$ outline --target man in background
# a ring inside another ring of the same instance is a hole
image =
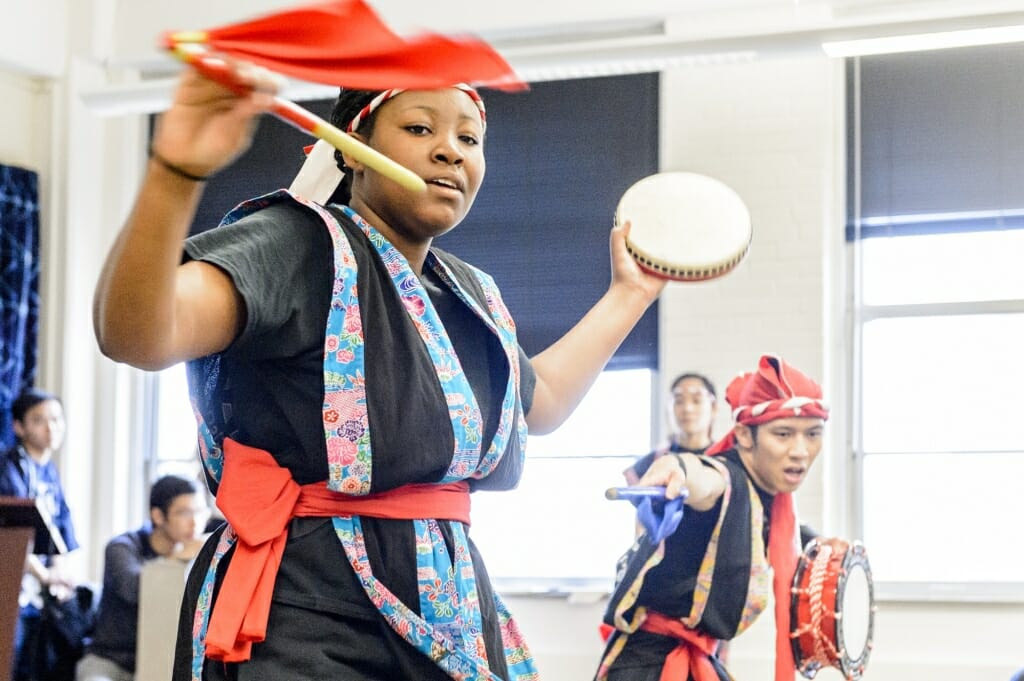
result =
[[[190,562],[202,545],[202,536],[209,513],[205,498],[192,480],[169,475],[156,480],[150,491],[150,521],[141,527],[113,538],[106,546],[102,595],[94,636],[77,668],[76,681],[133,681],[135,672],[140,576],[146,563],[161,557]]]

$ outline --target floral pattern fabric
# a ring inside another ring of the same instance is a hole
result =
[[[502,681],[489,670],[475,573],[464,526],[453,521],[454,551],[450,556],[438,522],[429,518],[414,520],[420,616],[402,602],[372,573],[359,516],[340,516],[333,519],[336,535],[369,599],[395,631],[453,678],[462,681]],[[433,252],[425,262],[501,341],[510,369],[502,400],[500,421],[488,451],[482,452],[482,419],[479,406],[434,306],[419,280],[401,253],[350,208],[342,207],[346,215],[364,232],[384,265],[408,315],[427,350],[445,395],[455,442],[450,464],[440,484],[487,476],[498,465],[513,435],[525,444],[526,424],[518,392],[520,369],[515,327],[489,275],[473,270],[485,294],[488,309],[483,309],[460,285],[450,270]],[[296,200],[316,212],[330,232],[334,248],[334,282],[324,342],[324,377],[323,426],[327,448],[329,489],[356,496],[369,494],[374,470],[365,386],[365,347],[358,294],[356,257],[342,227],[328,210],[282,190],[239,206],[221,222],[227,224],[278,201]],[[532,681],[538,677],[532,659],[504,604],[495,594],[510,681]],[[198,398],[192,397],[200,429],[200,451],[208,474],[217,481],[222,468],[222,454],[217,435],[204,425]],[[193,679],[200,680],[204,653],[202,638],[209,618],[210,598],[200,598],[194,621]],[[205,577],[202,595],[212,595],[216,565],[233,543],[230,530],[221,541]],[[214,374],[220,369],[216,358],[205,358],[196,366]]]

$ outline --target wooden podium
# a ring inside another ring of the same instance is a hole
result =
[[[0,561],[0,680],[9,681],[13,663],[13,649],[15,630],[19,610],[18,601],[24,568],[24,558],[29,550],[41,549],[41,553],[59,552],[64,543],[58,531],[55,545],[50,530],[52,523],[40,511],[34,499],[0,496],[0,554],[6,558]]]

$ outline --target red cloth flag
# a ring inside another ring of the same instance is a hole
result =
[[[308,5],[205,31],[169,32],[163,35],[163,46],[169,49],[183,43],[200,43],[219,54],[265,67],[273,71],[302,80],[358,89],[378,90],[391,88],[426,89],[446,87],[459,82],[508,90],[520,90],[526,87],[508,63],[486,42],[470,36],[450,37],[428,32],[404,38],[395,34],[363,0],[334,0]]]

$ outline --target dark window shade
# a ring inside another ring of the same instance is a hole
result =
[[[534,84],[528,92],[511,94],[485,90],[488,124],[486,143],[487,175],[473,207],[463,224],[437,240],[437,245],[489,273],[497,283],[517,325],[521,345],[532,357],[568,331],[605,292],[610,281],[608,237],[618,199],[633,182],[658,171],[659,77],[654,73]],[[252,147],[234,163],[210,180],[193,224],[193,233],[215,226],[226,212],[245,199],[289,185],[303,162],[302,147],[314,140],[269,115],[260,121]],[[609,369],[657,368],[658,313],[656,304],[650,308],[610,362]],[[326,119],[334,100],[319,100],[302,104]]]
[[[456,229],[437,240],[437,244],[493,275],[517,324],[521,345],[531,355],[541,352],[572,327],[606,290],[610,280],[608,238],[618,200],[632,183],[658,170],[658,74],[644,74],[535,84],[527,94],[487,93],[487,176],[470,214]],[[611,361],[610,368],[657,368],[658,305],[652,305]]]
[[[1024,108],[1024,45],[1000,45],[859,58],[859,78],[853,60],[849,62],[850,184],[847,237],[855,236],[856,200],[851,179],[855,176],[857,105],[860,123],[860,213],[862,237],[1024,227],[1024,131],[1020,113]]]

